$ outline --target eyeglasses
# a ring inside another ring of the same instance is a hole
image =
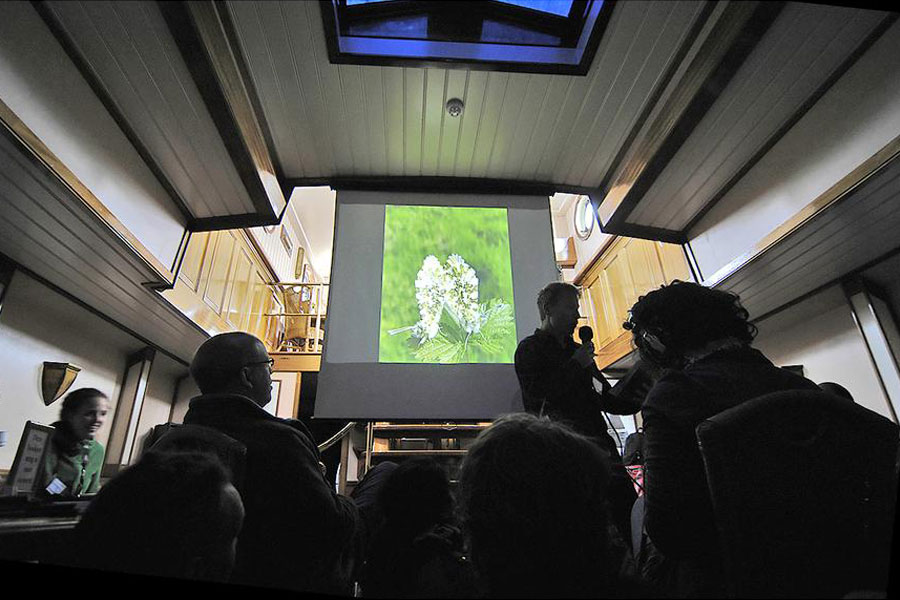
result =
[[[243,366],[253,366],[257,365],[268,364],[268,366],[270,373],[273,371],[274,363],[274,359],[270,357],[267,360],[251,362],[252,363],[247,363]]]

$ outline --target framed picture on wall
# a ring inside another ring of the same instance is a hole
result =
[[[271,401],[263,407],[268,412],[273,416],[277,416],[278,401],[281,388],[281,381],[273,378],[271,389]]]
[[[310,282],[311,278],[311,274],[309,262],[305,264],[303,264],[301,272],[301,282],[306,283]]]
[[[282,225],[280,236],[280,238],[284,248],[289,256],[291,255],[293,248],[293,243],[286,229]]]

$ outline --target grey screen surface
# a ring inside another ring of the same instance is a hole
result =
[[[489,419],[510,411],[521,410],[521,396],[513,364],[403,364],[378,362],[385,205],[501,207],[507,208],[517,341],[529,336],[540,323],[535,300],[538,292],[546,283],[557,280],[548,198],[543,196],[439,194],[339,191],[337,197],[334,246],[325,344],[317,392],[315,415],[320,418],[446,420],[454,419]]]

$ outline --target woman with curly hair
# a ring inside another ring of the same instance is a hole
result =
[[[654,546],[671,562],[663,586],[682,597],[714,597],[723,595],[722,568],[713,513],[702,460],[696,441],[695,429],[703,420],[754,398],[774,392],[795,389],[819,389],[813,382],[774,365],[761,353],[750,346],[757,331],[736,295],[704,287],[695,283],[676,281],[642,296],[633,306],[624,327],[632,332],[633,340],[642,360],[656,370],[657,380],[642,406],[645,452],[645,528]]]

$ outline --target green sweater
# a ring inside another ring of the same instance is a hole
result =
[[[58,444],[52,442],[46,453],[44,463],[44,487],[50,484],[57,477],[67,487],[61,494],[67,496],[78,496],[97,492],[99,488],[100,477],[105,451],[103,446],[95,440],[84,440],[71,451],[66,451]]]

